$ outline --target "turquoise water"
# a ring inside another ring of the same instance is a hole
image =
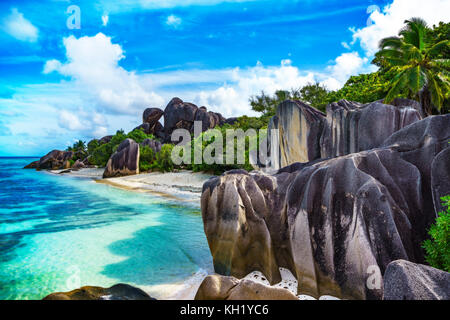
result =
[[[40,299],[51,292],[66,291],[85,285],[108,286],[121,282],[131,284],[145,289],[182,281],[200,270],[210,271],[212,262],[202,224],[201,215],[198,208],[187,206],[153,195],[128,191],[97,183],[90,179],[55,175],[20,168],[36,159],[24,158],[0,158],[0,299]]]

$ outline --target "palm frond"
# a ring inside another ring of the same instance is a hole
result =
[[[441,41],[432,46],[431,48],[427,50],[427,55],[428,57],[432,57],[440,53],[446,48],[450,48],[450,40],[445,40]]]
[[[391,88],[385,98],[385,102],[388,103],[392,102],[399,92],[403,89],[404,89],[408,81],[408,79],[406,76],[406,72],[408,69],[402,71],[394,77],[391,83]]]

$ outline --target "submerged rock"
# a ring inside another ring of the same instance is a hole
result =
[[[403,260],[398,260],[390,263],[387,268],[384,277],[384,300],[450,300],[450,273],[440,270],[434,268],[429,266],[418,264]]]
[[[441,151],[446,148],[450,137],[450,115],[431,117],[414,123],[400,130],[382,143],[383,147],[326,160],[317,160],[309,163],[295,164],[281,170],[276,175],[266,175],[260,172],[248,173],[242,170],[234,170],[209,180],[203,186],[201,204],[203,221],[216,272],[223,275],[230,275],[240,278],[255,270],[263,272],[271,284],[281,281],[279,267],[285,267],[294,274],[298,282],[298,294],[306,294],[317,298],[323,295],[357,299],[382,299],[383,287],[368,289],[366,282],[373,271],[379,270],[381,276],[391,261],[403,259],[420,263],[424,260],[421,245],[426,236],[426,232],[436,216],[433,203],[431,180],[432,162],[441,163]],[[436,165],[435,184],[445,186],[440,179],[448,177],[447,166]]]
[[[110,158],[107,163],[105,170],[103,174],[103,178],[123,176],[138,174],[139,172],[139,159],[140,155],[139,144],[134,141],[134,140],[127,138],[118,146],[117,150]]]
[[[197,292],[194,300],[298,300],[298,298],[287,289],[276,287],[272,287],[246,279],[239,280],[233,277],[216,275],[209,275],[204,279]]]
[[[98,287],[92,286],[87,286],[67,292],[59,292],[53,293],[43,298],[43,300],[157,300],[150,296],[142,290],[126,284],[117,284],[109,288]]]

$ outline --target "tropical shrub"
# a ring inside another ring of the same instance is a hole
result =
[[[446,212],[440,212],[435,224],[433,224],[429,230],[430,239],[426,240],[422,245],[426,252],[426,261],[433,267],[450,272],[450,195],[441,198],[444,207],[446,207]]]
[[[140,148],[140,160],[139,165],[141,173],[142,172],[151,170],[153,168],[156,157],[154,152],[153,149],[148,146],[144,146]]]

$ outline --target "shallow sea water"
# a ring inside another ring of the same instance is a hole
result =
[[[71,290],[85,285],[110,286],[117,283],[127,283],[144,289],[157,298],[163,297],[163,293],[159,296],[158,288],[175,283],[179,283],[199,272],[211,272],[212,261],[204,231],[199,207],[176,202],[154,195],[123,190],[85,178],[54,175],[43,171],[23,170],[23,166],[36,159],[26,158],[0,158],[0,299],[40,299],[52,292]]]

